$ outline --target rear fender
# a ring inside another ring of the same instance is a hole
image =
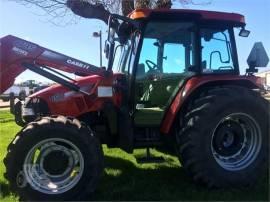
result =
[[[185,85],[181,88],[177,94],[169,107],[166,112],[160,129],[163,134],[169,134],[173,125],[173,124],[177,117],[180,111],[185,108],[185,107],[200,90],[205,87],[213,86],[230,85],[230,86],[235,85],[246,87],[252,89],[262,89],[261,80],[259,77],[253,76],[231,76],[225,75],[223,76],[203,76],[193,77],[188,80]]]

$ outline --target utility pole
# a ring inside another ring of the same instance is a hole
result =
[[[93,37],[99,37],[99,44],[100,48],[99,46],[100,51],[99,49],[100,53],[100,67],[102,67],[102,31],[101,30],[98,32],[93,32]]]

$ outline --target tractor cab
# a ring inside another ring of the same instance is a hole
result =
[[[112,15],[109,21],[109,32],[105,48],[105,53],[109,60],[108,69],[124,74],[128,82],[128,102],[135,126],[140,127],[159,127],[164,119],[177,95],[186,82],[192,77],[213,76],[235,76],[239,75],[239,69],[233,28],[240,27],[243,34],[249,33],[244,29],[245,24],[243,15],[204,11],[182,10],[152,10],[144,9],[142,10],[137,10],[130,14],[128,19],[122,16]]]

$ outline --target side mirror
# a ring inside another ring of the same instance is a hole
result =
[[[128,39],[128,38],[132,32],[132,26],[126,22],[123,22],[119,24],[117,33],[119,38],[119,42],[122,44],[126,43]]]
[[[249,66],[249,69],[247,69],[247,73],[252,73],[257,72],[259,71],[255,68],[258,67],[266,67],[269,61],[269,58],[264,47],[262,42],[256,42],[253,47],[248,57],[247,62]]]

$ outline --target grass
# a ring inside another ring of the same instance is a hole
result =
[[[268,201],[268,183],[266,178],[261,180],[257,185],[252,188],[225,190],[210,190],[202,186],[194,184],[190,177],[188,177],[180,165],[177,158],[172,156],[161,153],[153,149],[153,154],[156,156],[164,156],[166,160],[166,163],[156,164],[137,164],[134,156],[141,156],[144,154],[144,150],[136,150],[134,155],[130,155],[118,149],[109,149],[104,146],[105,160],[105,171],[100,183],[94,195],[89,200],[103,201],[114,200],[129,200],[134,201],[141,200],[166,200],[189,201]],[[7,146],[14,136],[20,129],[13,121],[9,121],[0,124],[0,180],[1,192],[0,201],[16,201],[19,199],[9,191],[8,182],[4,179],[3,175],[5,168],[2,162],[5,155]],[[0,111],[0,120],[10,119],[10,114],[6,111]]]
[[[14,123],[14,119],[10,113],[6,110],[0,110],[0,201],[17,201],[17,197],[10,193],[7,181],[5,179],[3,176],[4,171],[5,173],[5,168],[3,162],[3,161],[4,156],[5,158],[7,145],[11,142],[15,134],[19,131],[20,127],[19,127]]]
[[[14,116],[8,111],[10,110],[0,110],[0,123],[5,123],[6,122],[13,121],[14,120]]]

